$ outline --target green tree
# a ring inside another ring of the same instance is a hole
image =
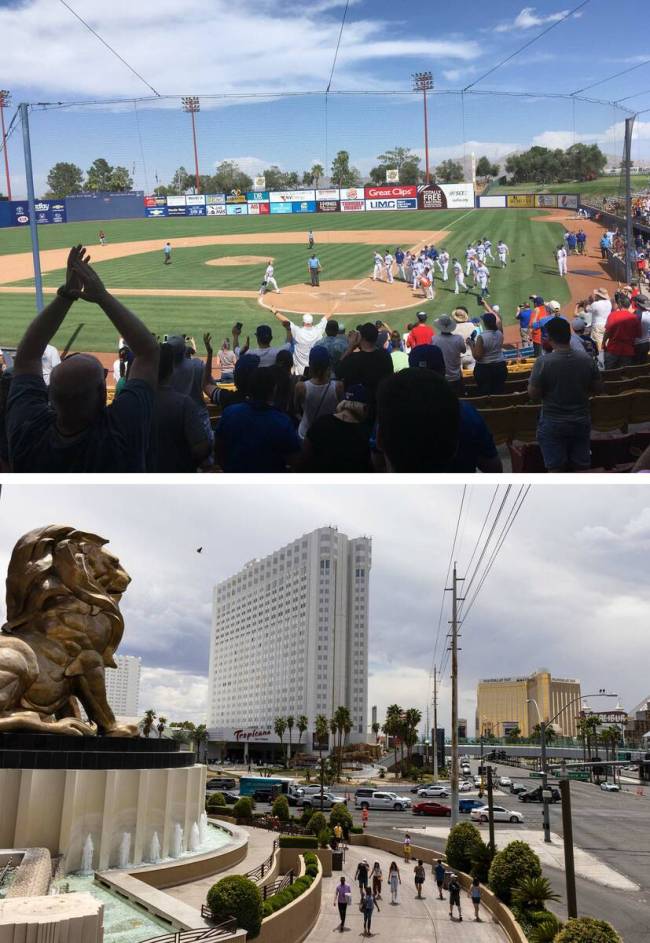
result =
[[[327,821],[325,815],[321,812],[318,811],[313,813],[309,820],[308,827],[312,834],[318,836],[323,830],[327,828]]]
[[[294,189],[298,187],[300,182],[299,175],[294,171],[284,171],[276,165],[273,165],[262,172],[265,177],[267,190],[281,190]]]
[[[512,893],[511,898],[513,905],[527,911],[543,911],[547,902],[560,900],[560,896],[553,892],[549,880],[542,876],[525,876],[518,881]]]
[[[437,179],[444,183],[457,183],[464,181],[464,172],[462,164],[449,158],[437,166],[435,173]]]
[[[484,845],[480,832],[472,823],[463,822],[456,825],[450,830],[445,849],[448,863],[453,868],[466,873],[470,872],[472,865],[472,861],[480,852],[480,847]]]
[[[343,739],[348,736],[352,728],[351,718],[350,713],[348,708],[344,706],[338,706],[335,712],[331,727],[333,733],[338,736],[337,759],[337,774],[339,781],[342,774],[342,755]]]
[[[380,730],[381,730],[381,726],[378,721],[373,722],[371,727],[372,731],[375,736],[375,742],[378,743]]]
[[[86,190],[99,192],[111,190],[111,181],[114,168],[103,158],[98,158],[93,163],[87,172],[87,177],[85,185]]]
[[[402,720],[402,708],[396,704],[391,704],[386,711],[386,719],[383,728],[385,734],[393,738],[394,756],[394,765],[395,775],[397,778],[397,752],[398,746],[397,741],[400,732]]]
[[[361,175],[357,168],[350,166],[350,156],[348,152],[344,150],[340,150],[336,155],[331,166],[331,179],[334,186],[346,188],[360,184],[361,180]]]
[[[307,715],[300,715],[297,720],[296,724],[299,734],[298,745],[300,745],[304,734],[308,729],[309,724]]]
[[[116,192],[127,192],[133,190],[133,180],[128,171],[128,169],[122,166],[117,166],[112,169],[112,172],[110,178],[110,190]]]
[[[156,727],[158,734],[159,738],[162,738],[163,733],[166,728],[167,722],[167,718],[163,716],[158,716],[158,723]]]
[[[144,717],[141,723],[142,735],[145,737],[149,737],[153,728],[157,715],[155,709],[148,709],[145,713]]]
[[[233,815],[238,821],[247,822],[251,822],[253,818],[253,813],[254,803],[252,798],[248,796],[244,796],[239,798],[233,807]]]
[[[195,727],[192,738],[196,749],[198,762],[207,762],[207,747],[209,740],[209,734],[207,726],[204,724],[200,724]]]
[[[420,710],[412,707],[406,710],[404,718],[405,722],[405,736],[404,738],[407,750],[407,761],[409,768],[412,764],[412,748],[416,745],[418,740],[417,729],[422,719],[422,715]]]
[[[170,191],[175,194],[182,194],[190,187],[189,175],[186,169],[181,165],[175,172],[170,185]]]
[[[513,742],[517,740],[521,737],[521,730],[518,725],[509,729],[506,735],[506,740],[509,742]]]
[[[275,799],[272,806],[272,815],[277,818],[282,822],[288,822],[290,818],[290,813],[288,801],[286,795],[280,794]]]
[[[214,792],[209,795],[206,802],[206,808],[208,812],[218,812],[226,806],[225,798],[222,792]]]
[[[607,163],[607,157],[596,143],[589,145],[582,143],[577,143],[566,149],[566,161],[567,173],[574,179],[581,181],[589,181],[601,176]]]
[[[319,163],[314,163],[310,170],[304,172],[302,180],[303,184],[318,188],[322,177],[324,176],[324,167]]]
[[[284,734],[287,728],[286,718],[279,716],[274,719],[274,731],[276,735],[280,738],[280,741],[281,753],[283,749],[283,740]]]
[[[329,824],[332,829],[338,824],[343,828],[345,834],[347,834],[353,825],[353,821],[352,816],[345,803],[336,803],[332,808],[330,814]]]
[[[63,199],[65,196],[82,192],[83,186],[83,171],[76,164],[68,162],[57,162],[50,170],[47,177],[48,192],[46,194],[47,198]]]
[[[295,721],[293,715],[288,715],[286,718],[286,723],[289,737],[288,752],[288,758],[290,762],[292,753],[292,732],[295,725]]]
[[[212,178],[213,188],[214,192],[221,192],[230,193],[234,190],[238,190],[244,192],[252,188],[252,178],[243,172],[235,162],[231,161],[223,161],[218,165]]]
[[[477,177],[486,178],[493,178],[498,176],[499,170],[498,165],[491,162],[487,156],[482,156],[478,161],[476,167],[476,173]]]
[[[372,181],[378,185],[386,183],[386,172],[389,168],[398,170],[400,184],[418,184],[423,176],[419,168],[420,158],[407,147],[396,146],[377,156],[378,165],[370,170],[369,175]]]
[[[212,913],[213,920],[217,923],[224,921],[233,916],[237,922],[237,926],[247,931],[248,937],[253,938],[259,934],[261,927],[263,916],[262,896],[259,887],[251,880],[241,875],[232,875],[222,879],[212,886],[207,896],[207,903]]]
[[[489,885],[491,889],[504,903],[509,904],[516,885],[524,879],[542,877],[541,865],[538,857],[526,842],[520,841],[512,841],[504,849],[496,854],[492,862],[489,873]]]
[[[570,918],[555,938],[555,943],[622,943],[622,939],[610,924],[604,921],[588,917]]]
[[[323,807],[323,802],[322,797],[324,789],[324,773],[323,744],[329,745],[329,720],[322,714],[318,714],[315,719],[314,730],[318,745],[320,773],[320,793],[321,797],[320,804],[322,813]]]

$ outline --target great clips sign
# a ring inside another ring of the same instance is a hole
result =
[[[389,185],[385,186],[369,186],[365,187],[365,200],[388,199],[412,199],[417,197],[417,185],[396,185],[392,186]]]

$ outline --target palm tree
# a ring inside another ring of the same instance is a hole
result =
[[[335,776],[337,776],[338,770],[338,760],[336,756],[338,734],[339,730],[338,721],[336,714],[329,720],[329,727],[330,731],[333,736],[333,744],[334,760]]]
[[[288,757],[290,763],[292,752],[292,731],[294,727],[294,718],[291,714],[286,717],[286,721],[287,729],[289,734]]]
[[[379,739],[379,733],[381,729],[381,727],[379,723],[375,721],[376,722],[373,722],[371,727],[372,731],[375,736],[376,743],[378,743]]]
[[[397,778],[397,739],[401,723],[402,709],[399,705],[393,704],[388,707],[386,711],[386,720],[383,729],[387,736],[393,736],[394,754],[394,763],[395,775]]]
[[[540,911],[544,909],[547,901],[559,901],[560,897],[552,889],[548,878],[541,877],[524,877],[519,880],[512,893],[512,901],[525,911]]]
[[[336,726],[336,732],[338,736],[337,767],[339,780],[341,779],[342,771],[342,757],[343,737],[349,735],[352,728],[351,716],[347,707],[343,706],[338,706],[335,712],[333,720]]]
[[[309,172],[312,181],[312,185],[317,188],[319,185],[320,180],[324,174],[324,169],[322,165],[318,163],[314,163],[311,168]]]
[[[513,741],[518,740],[521,736],[521,730],[519,726],[514,726],[507,731],[506,738],[509,741]]]
[[[322,714],[318,714],[315,719],[314,731],[318,744],[320,771],[320,775],[321,813],[323,809],[324,773],[324,765],[322,752],[323,748],[323,743],[328,743],[329,739],[330,724],[327,718]]]
[[[142,722],[142,733],[144,737],[149,737],[153,728],[154,722],[157,716],[155,709],[150,709],[145,712],[144,718]]]
[[[161,738],[162,734],[165,729],[167,722],[167,718],[161,715],[158,719],[157,729],[159,738]]]
[[[307,715],[300,715],[297,720],[296,725],[299,732],[299,736],[298,745],[302,744],[301,743],[302,737],[308,729],[309,723]]]
[[[287,726],[286,721],[284,717],[279,716],[274,719],[274,732],[280,739],[281,753],[283,748],[283,737]]]
[[[405,726],[407,753],[407,760],[409,767],[411,766],[412,754],[412,748],[417,742],[417,729],[422,719],[422,715],[419,709],[412,707],[405,712]]]
[[[203,752],[204,761],[207,761],[206,752],[209,739],[209,735],[207,727],[205,724],[200,724],[195,727],[193,734],[193,738],[197,751],[197,760],[202,763],[201,756]]]

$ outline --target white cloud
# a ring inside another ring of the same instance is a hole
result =
[[[501,24],[494,28],[496,32],[507,32],[520,30],[524,31],[533,28],[546,25],[557,22],[566,16],[569,11],[565,10],[545,15],[538,14],[535,7],[524,7],[513,21]]]
[[[204,723],[206,719],[206,711],[208,684],[206,676],[188,674],[171,669],[142,667],[139,703],[140,714],[152,707],[159,716],[165,716],[169,722],[188,720],[198,723]]]
[[[237,164],[241,170],[252,177],[261,174],[264,170],[268,168],[273,164],[278,162],[253,156],[244,156],[242,157],[224,157],[223,161],[231,161]],[[222,161],[220,160],[214,163],[215,168]]]

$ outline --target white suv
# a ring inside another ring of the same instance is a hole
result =
[[[411,804],[411,799],[394,793],[375,791],[369,796],[363,796],[355,797],[355,808],[359,809],[392,809],[398,811],[402,811],[410,808]]]

